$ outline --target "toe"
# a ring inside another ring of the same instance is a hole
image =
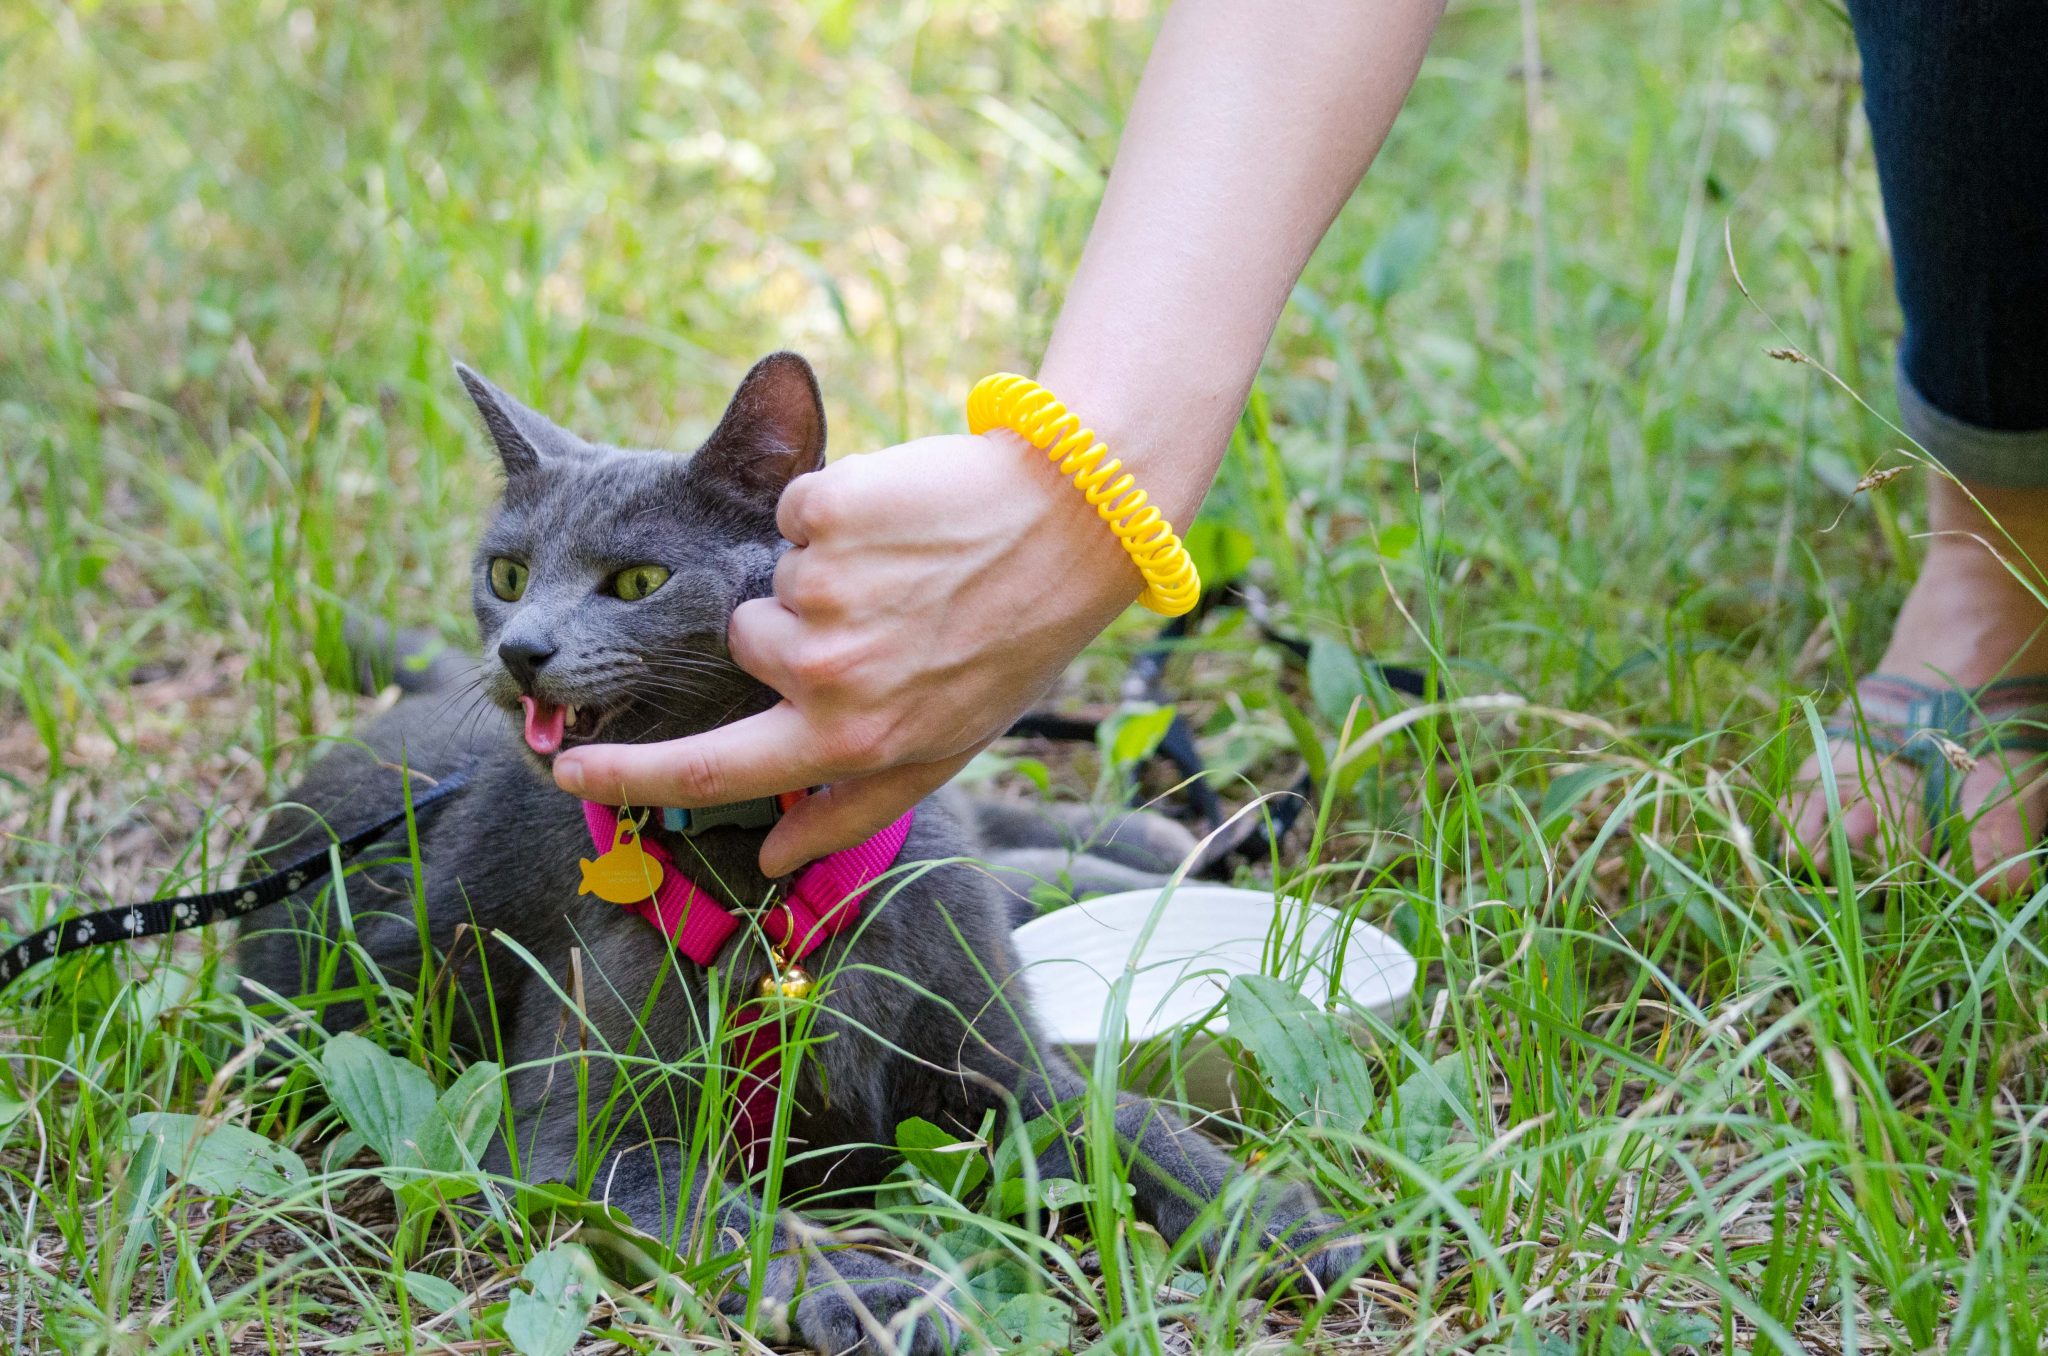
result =
[[[1980,888],[1993,898],[2009,898],[2026,890],[2039,864],[2037,845],[2040,841],[2044,812],[2048,812],[2048,784],[2033,770],[2019,771],[1995,760],[1986,760],[1967,775],[1960,790],[1960,821],[1968,826],[1965,838],[1967,860],[1961,852],[1951,854],[1951,868],[1981,881]]]
[[[1851,852],[1865,851],[1888,829],[1917,840],[1923,833],[1912,792],[1919,770],[1896,760],[1873,761],[1870,753],[1845,739],[1832,744],[1827,753],[1834,780],[1843,840]],[[1787,859],[1798,860],[1802,851],[1822,876],[1830,873],[1834,845],[1832,808],[1817,755],[1805,760],[1780,808],[1789,832]]]

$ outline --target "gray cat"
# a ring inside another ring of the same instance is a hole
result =
[[[552,785],[545,752],[578,743],[676,739],[767,708],[777,697],[730,661],[723,642],[737,603],[768,594],[779,552],[775,504],[790,479],[823,465],[826,424],[814,377],[801,357],[779,352],[750,371],[711,437],[692,455],[622,450],[583,441],[459,367],[503,464],[506,486],[475,557],[471,591],[484,657],[466,694],[455,665],[431,664],[409,677],[415,692],[313,767],[265,837],[265,854],[278,861],[337,831],[388,813],[398,804],[399,764],[432,779],[467,769],[468,787],[420,816],[429,941],[454,971],[456,1039],[468,1052],[506,1065],[519,1177],[540,1182],[574,1174],[586,1108],[604,1108],[619,1077],[631,1081],[614,1110],[624,1129],[598,1149],[597,1189],[644,1230],[731,1254],[761,1214],[757,1196],[688,1152],[711,1031],[712,974],[724,976],[723,1011],[747,997],[768,963],[759,933],[741,929],[710,972],[684,959],[643,918],[579,892],[579,860],[594,853],[581,804]],[[994,1109],[1006,1125],[1068,1107],[1085,1091],[1081,1074],[1038,1039],[1010,939],[1013,894],[959,858],[974,846],[941,796],[921,806],[892,878],[869,895],[859,926],[834,938],[804,962],[818,980],[817,1022],[792,1082],[785,1195],[875,1185],[891,1168],[895,1126],[913,1116],[971,1136]],[[803,1341],[820,1350],[948,1350],[958,1333],[930,1279],[782,1216],[761,1287]],[[1142,1218],[1177,1239],[1241,1170],[1219,1147],[1156,1105],[1125,1096],[1116,1118]],[[1355,1265],[1360,1249],[1299,1185],[1264,1183],[1241,1233],[1327,1284]],[[698,887],[726,908],[751,918],[779,889],[756,866],[763,827],[716,827],[679,842],[655,818],[646,830]],[[276,994],[303,996],[338,919],[324,888],[293,898],[288,923],[249,928],[239,949],[242,975]],[[403,993],[421,970],[409,866],[371,866],[349,880],[356,939]],[[1041,1155],[1041,1175],[1081,1177],[1063,1136]],[[321,1009],[329,1030],[362,1021],[362,1006],[344,1001]],[[498,942],[475,943],[497,931],[516,941],[555,983]],[[516,1158],[500,1137],[485,1165],[509,1174]],[[570,954],[580,950],[580,1014],[559,997],[579,987]],[[631,1057],[578,1059],[593,1049]]]

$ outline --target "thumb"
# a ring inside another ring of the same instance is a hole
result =
[[[818,858],[858,844],[882,830],[955,775],[979,750],[975,750],[937,762],[901,766],[850,781],[833,784],[799,802],[780,820],[763,842],[760,858],[762,872],[771,878],[785,875]]]

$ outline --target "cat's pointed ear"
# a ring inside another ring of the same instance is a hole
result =
[[[784,487],[797,476],[824,466],[826,419],[816,379],[808,362],[794,352],[773,353],[756,364],[740,384],[717,427],[696,454],[696,465],[733,485],[748,498],[773,508]]]
[[[495,445],[509,480],[516,480],[539,470],[544,447],[558,447],[564,440],[564,432],[544,416],[527,407],[459,360],[454,367],[479,413],[485,429]]]

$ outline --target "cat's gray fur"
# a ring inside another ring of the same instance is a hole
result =
[[[637,1048],[636,1064],[590,1059],[588,1106],[600,1108],[622,1067],[639,1097],[595,1181],[642,1229],[676,1238],[707,1222],[721,1253],[746,1236],[760,1203],[734,1183],[686,1176],[677,1140],[689,1141],[711,1001],[708,973],[678,956],[636,915],[577,893],[579,859],[593,853],[578,802],[558,790],[517,732],[520,683],[499,653],[553,651],[526,683],[545,698],[605,713],[604,740],[675,739],[766,708],[775,695],[733,665],[723,645],[727,619],[740,600],[767,595],[780,551],[773,508],[787,481],[822,464],[825,418],[808,364],[777,353],[750,372],[716,431],[693,456],[623,450],[586,443],[460,368],[507,472],[504,498],[484,532],[471,582],[484,656],[468,688],[443,664],[410,675],[411,695],[312,767],[265,838],[274,861],[323,838],[314,816],[343,831],[396,807],[399,763],[433,779],[469,768],[470,786],[421,817],[421,851],[432,946],[457,964],[458,1038],[469,1052],[506,1065],[523,1178],[546,1181],[575,1171],[578,1051]],[[912,1115],[971,1134],[991,1108],[1028,1118],[1083,1093],[1080,1073],[1037,1039],[1009,936],[1013,896],[981,869],[951,861],[974,846],[942,796],[923,804],[898,863],[941,863],[871,895],[858,928],[831,941],[807,962],[823,988],[819,1036],[795,1080],[788,1192],[874,1184],[891,1168],[895,1126]],[[928,1278],[860,1248],[824,1246],[792,1216],[778,1222],[764,1289],[804,1341],[823,1351],[945,1348],[957,1331]],[[1173,1239],[1243,1171],[1214,1144],[1153,1104],[1127,1097],[1116,1120],[1134,1160],[1140,1214]],[[1251,1240],[1332,1281],[1355,1262],[1359,1250],[1301,1188],[1277,1180],[1256,1186]],[[329,894],[310,890],[243,938],[241,974],[265,991],[304,995],[313,958],[337,925]],[[408,867],[395,864],[350,877],[350,908],[359,943],[403,993],[421,964]],[[775,892],[756,864],[761,831],[719,829],[671,846],[680,867],[727,906],[752,911]],[[638,603],[605,595],[603,582],[623,566],[653,561],[672,569],[670,581]],[[744,931],[722,957],[728,1003],[745,996],[767,962]],[[583,1012],[575,1013],[507,947],[475,938],[509,936],[569,991],[572,951],[580,951]],[[485,572],[496,554],[527,560],[531,582],[516,604],[494,597]],[[1072,851],[1079,830],[1062,822],[1026,851]],[[1046,1176],[1081,1176],[1058,1140],[1039,1165]],[[320,1016],[331,1030],[360,1021],[360,1006],[331,1005]],[[510,1171],[511,1153],[495,1143],[487,1166]],[[642,1024],[637,1017],[658,977],[665,985]]]

